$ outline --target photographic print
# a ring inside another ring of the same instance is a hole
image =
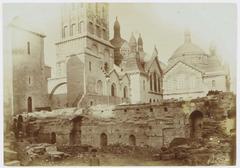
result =
[[[237,18],[237,5],[233,3],[140,3],[134,2],[128,3],[114,2],[69,2],[64,3],[6,3],[2,4],[3,14],[3,49],[4,137],[4,165],[9,166],[219,166],[236,165],[236,116]]]

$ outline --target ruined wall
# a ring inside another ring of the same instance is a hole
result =
[[[234,114],[236,108],[235,95],[228,93],[220,93],[219,95],[206,97],[189,101],[174,101],[170,100],[155,104],[151,104],[119,105],[110,111],[111,116],[100,115],[106,113],[107,109],[99,108],[99,116],[94,115],[94,113],[91,113],[91,109],[87,110],[79,116],[82,118],[78,125],[80,137],[77,143],[84,145],[89,145],[99,147],[106,145],[116,144],[131,145],[144,146],[146,145],[158,148],[169,145],[174,138],[201,138],[203,136],[212,136],[220,133],[226,129],[225,123],[227,116],[225,116],[225,110]],[[39,140],[48,142],[52,132],[56,132],[56,140],[58,145],[68,144],[72,141],[70,135],[71,131],[73,128],[73,119],[68,118],[68,119],[41,120],[35,130],[39,130]],[[201,116],[196,119],[196,123],[192,124],[191,116],[195,113]],[[192,127],[199,128],[197,132],[192,132]]]

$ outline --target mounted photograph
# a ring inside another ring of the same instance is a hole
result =
[[[236,165],[236,93],[237,81],[236,77],[237,65],[237,4],[231,3],[128,3],[70,2],[64,3],[2,3],[3,15],[2,19],[3,41],[3,104],[4,148],[4,166],[193,166],[223,166]]]

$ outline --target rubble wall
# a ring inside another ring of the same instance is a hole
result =
[[[92,146],[99,147],[101,146],[101,135],[105,134],[107,138],[107,144],[118,144],[142,146],[151,146],[156,148],[160,148],[163,146],[168,146],[174,138],[190,138],[191,123],[190,122],[190,115],[194,112],[199,111],[203,116],[203,121],[202,132],[211,135],[216,133],[216,128],[220,125],[224,130],[224,122],[228,116],[225,116],[226,112],[234,111],[236,104],[234,95],[230,94],[221,94],[217,96],[208,97],[186,101],[166,101],[156,104],[142,104],[120,105],[114,107],[111,112],[112,115],[108,117],[98,117],[91,114],[91,108],[89,111],[82,115],[82,121],[80,126],[81,134],[79,143]],[[39,125],[34,129],[39,131],[39,140],[44,141],[49,141],[52,132],[56,133],[56,140],[58,145],[69,144],[70,140],[70,133],[72,129],[72,120],[68,119],[60,119],[54,118],[56,119],[38,121]],[[99,113],[102,114],[107,110],[103,108],[99,108]],[[135,142],[131,140],[130,136],[135,137]]]

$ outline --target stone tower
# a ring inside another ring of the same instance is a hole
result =
[[[51,68],[45,65],[44,60],[44,41],[45,35],[34,29],[28,24],[20,18],[16,16],[8,26],[8,32],[7,36],[8,44],[7,51],[8,49],[9,58],[7,59],[11,59],[9,70],[6,75],[10,75],[11,77],[9,82],[5,89],[12,89],[12,114],[19,114],[25,112],[30,112],[44,108],[48,108],[49,105],[47,99],[47,80],[50,76]]]
[[[56,43],[57,51],[57,58],[56,77],[66,78],[67,86],[67,98],[68,106],[75,106],[85,97],[90,94],[92,95],[96,94],[96,89],[95,89],[97,81],[100,80],[104,83],[105,75],[113,65],[113,46],[109,43],[108,4],[104,3],[77,3],[75,4],[63,4],[61,12],[61,24],[60,41]]]

